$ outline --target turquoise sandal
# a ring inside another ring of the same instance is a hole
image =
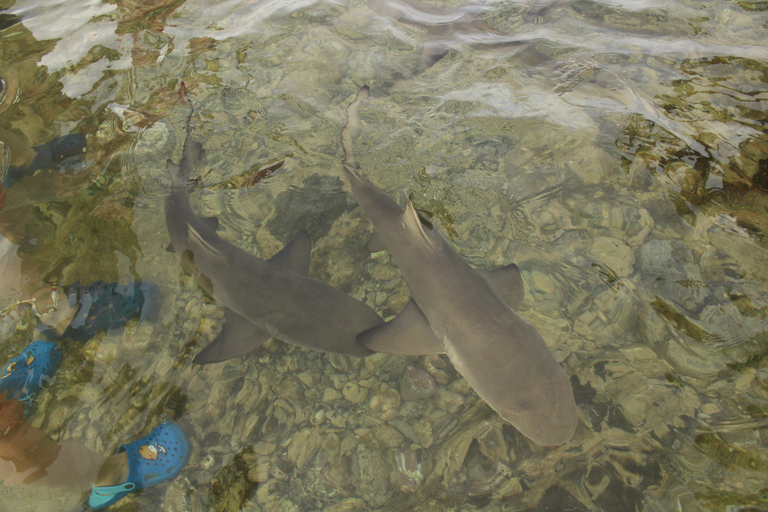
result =
[[[188,446],[184,433],[178,425],[164,419],[150,434],[143,438],[120,447],[116,453],[126,452],[129,466],[129,476],[124,484],[115,486],[93,487],[88,502],[89,506],[94,509],[104,508],[117,502],[132,491],[153,485],[173,477],[181,470],[187,460]]]
[[[61,360],[62,354],[56,343],[40,340],[36,340],[31,343],[20,355],[10,360],[0,374],[0,392],[5,391],[8,399],[16,399],[29,405],[41,387],[48,381]]]

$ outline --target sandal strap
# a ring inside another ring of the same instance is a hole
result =
[[[92,487],[92,494],[105,497],[109,497],[120,492],[125,492],[134,490],[136,488],[136,484],[131,482],[127,482],[121,485],[113,486],[103,486],[99,487],[95,486]]]

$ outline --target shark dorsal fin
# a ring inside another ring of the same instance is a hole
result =
[[[187,224],[188,232],[188,236],[191,243],[198,245],[202,248],[208,251],[213,255],[219,258],[223,259],[223,254],[214,247],[203,238],[199,233],[191,224]]]
[[[504,267],[492,270],[476,270],[486,281],[495,294],[510,308],[517,311],[522,303],[525,294],[523,281],[518,266],[513,263]]]
[[[433,239],[433,235],[428,234],[425,230],[425,226],[418,214],[412,202],[408,199],[405,211],[403,214],[404,228],[407,231],[413,233],[418,233],[420,237],[430,249],[435,250],[436,248]]]
[[[274,264],[293,271],[305,277],[308,273],[310,260],[311,246],[311,241],[306,231],[300,230],[283,249],[273,256],[269,261]]]

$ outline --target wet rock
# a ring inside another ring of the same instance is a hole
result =
[[[325,508],[323,512],[362,512],[368,508],[366,502],[361,499],[357,498],[347,498],[336,504],[329,507]]]
[[[580,501],[569,492],[558,485],[555,485],[546,490],[540,501],[535,507],[531,509],[531,512],[590,512],[589,508],[584,506]],[[623,509],[611,509],[614,510],[625,510]]]
[[[268,407],[264,415],[260,430],[261,438],[268,441],[274,441],[287,432],[290,431],[294,424],[294,412],[289,403],[282,399],[277,399]]]
[[[393,427],[389,425],[383,424],[372,429],[372,436],[377,442],[389,448],[396,448],[402,445],[404,441],[404,437]]]
[[[351,478],[350,473],[351,460],[349,456],[343,455],[332,460],[327,470],[323,472],[324,478],[335,487],[342,488],[349,484]]]
[[[511,469],[505,464],[500,461],[488,458],[483,455],[473,446],[470,451],[465,464],[468,476],[467,491],[470,495],[483,495],[493,492],[497,495],[497,488],[503,482],[509,480],[512,475]],[[510,490],[514,489],[513,485]]]
[[[349,380],[349,376],[345,374],[340,374],[336,373],[329,376],[333,386],[337,390],[342,390],[344,386]]]
[[[209,470],[210,469],[214,466],[215,462],[215,457],[211,454],[207,454],[200,462],[200,467],[205,470]]]
[[[299,469],[303,468],[310,460],[314,458],[320,448],[321,439],[322,439],[320,432],[314,428],[307,428],[300,431],[293,436],[288,447],[286,454],[288,459]]]
[[[313,412],[310,418],[310,422],[313,426],[317,426],[322,425],[326,418],[326,413],[325,409],[321,408]]]
[[[415,443],[424,448],[429,448],[433,443],[434,439],[431,425],[426,421],[420,420],[410,424],[400,420],[392,421],[392,425],[401,433]]]
[[[619,277],[626,277],[631,273],[635,262],[635,256],[633,251],[622,241],[615,238],[603,236],[598,236],[591,240],[588,252],[589,257],[594,259],[602,263],[608,267]]]
[[[257,483],[266,482],[269,477],[270,458],[267,456],[257,456],[250,460],[248,462],[250,469],[248,473],[248,479],[252,482]]]
[[[327,356],[328,361],[334,369],[343,373],[349,373],[350,366],[348,357],[341,354],[330,353]]]
[[[449,364],[439,355],[430,355],[425,357],[424,362],[424,368],[434,379],[439,385],[447,385],[450,379],[447,369]]]
[[[319,375],[312,373],[306,372],[302,372],[297,375],[297,377],[302,384],[308,388],[313,388],[319,379]]]
[[[368,390],[360,387],[357,383],[353,382],[347,382],[344,386],[342,393],[346,400],[352,403],[357,404],[363,403],[367,399],[368,395]]]
[[[275,444],[269,442],[261,441],[254,445],[253,450],[255,454],[264,456],[267,455],[271,455],[275,450]]]
[[[253,496],[256,491],[256,485],[247,477],[250,469],[242,455],[252,453],[251,447],[246,447],[235,455],[232,461],[221,469],[212,479],[209,497],[211,508],[215,510],[240,510]]]
[[[410,450],[403,450],[395,453],[395,459],[397,470],[391,474],[391,482],[405,492],[416,492],[421,486],[424,476],[421,471],[421,466],[417,452]]]
[[[327,419],[335,428],[346,429],[347,427],[347,418],[345,414],[340,412],[338,413],[333,413],[329,411],[325,414]]]
[[[595,147],[591,144],[580,144],[570,156],[567,162],[568,167],[583,181],[588,184],[595,184],[602,183],[606,178],[611,169],[617,166],[617,160],[605,151]]]
[[[168,487],[162,501],[161,509],[171,512],[191,512],[197,510],[203,510],[197,496],[190,496],[187,491],[192,485],[188,478],[182,476],[175,479]]]
[[[323,393],[322,401],[326,403],[333,403],[341,398],[341,393],[333,388],[326,388]]]
[[[671,281],[685,279],[686,275],[684,268],[685,265],[693,262],[690,252],[683,243],[677,240],[651,240],[640,247],[637,257],[638,269],[645,275],[649,275],[656,279],[661,278]]]
[[[465,399],[461,394],[448,390],[444,390],[439,393],[438,402],[439,406],[452,414],[457,412],[464,405]]]
[[[434,380],[428,372],[422,369],[409,365],[399,382],[400,392],[404,401],[417,400],[432,396],[436,390],[436,385]]]
[[[385,382],[396,380],[400,377],[408,364],[405,357],[380,353],[376,353],[364,358],[364,368],[368,375],[375,375],[378,380]]]
[[[315,467],[321,468],[332,461],[337,457],[340,447],[340,439],[335,433],[330,433],[323,436],[320,445],[320,449],[318,452],[314,462]]]
[[[386,460],[380,454],[377,450],[364,444],[359,444],[352,458],[352,474],[359,476],[358,486],[366,492],[382,492],[386,489],[389,475],[389,468]]]
[[[274,496],[280,493],[278,489],[279,484],[274,480],[268,480],[259,484],[258,490],[256,494],[256,498],[259,503],[264,504],[270,503],[274,501]]]
[[[396,390],[392,389],[386,384],[382,384],[379,388],[376,393],[369,401],[369,408],[384,420],[387,421],[394,419],[397,415],[400,409],[401,399],[400,395]]]
[[[479,448],[481,453],[491,460],[498,460],[509,464],[509,449],[499,425],[489,426],[488,430],[477,438]]]

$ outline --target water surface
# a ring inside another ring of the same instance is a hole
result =
[[[160,284],[164,300],[158,323],[135,323],[80,344],[63,343],[64,358],[53,383],[40,392],[31,422],[59,440],[76,440],[103,454],[148,432],[166,411],[186,429],[192,448],[189,463],[176,479],[123,499],[115,510],[265,511],[546,511],[767,510],[768,455],[768,292],[768,178],[766,1],[540,1],[536,2],[234,1],[58,2],[24,0],[0,3],[0,135],[9,165],[50,138],[75,132],[87,136],[85,157],[40,168],[8,188],[0,223],[47,283],[150,280]],[[369,254],[363,249],[371,228],[341,180],[339,133],[345,122],[344,110],[362,84],[372,89],[362,111],[365,128],[356,148],[364,174],[393,196],[405,192],[440,225],[459,253],[477,268],[519,264],[527,287],[522,314],[538,328],[572,380],[581,421],[571,442],[551,450],[530,443],[479,399],[445,358],[377,355],[362,359],[318,353],[274,341],[245,358],[199,368],[190,359],[219,332],[224,310],[201,291],[167,246],[163,205],[170,184],[164,160],[179,157],[187,108],[177,92],[183,80],[195,107],[193,133],[207,148],[193,204],[199,214],[219,216],[223,238],[261,257],[270,257],[302,228],[314,239],[311,275],[345,291],[390,317],[408,301],[408,291],[388,253]],[[85,498],[79,492],[0,487],[0,510],[75,510]],[[8,314],[2,318],[2,361],[17,354],[35,337],[33,316]],[[253,175],[281,163],[277,171],[258,181]]]

